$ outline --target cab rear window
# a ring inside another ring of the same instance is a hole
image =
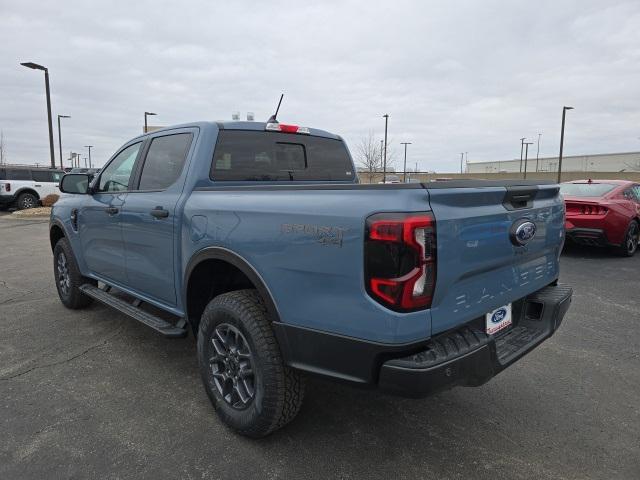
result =
[[[210,179],[217,181],[348,181],[354,179],[352,163],[344,142],[329,138],[273,132],[230,130],[221,130],[219,134],[210,173]]]
[[[614,189],[618,185],[607,183],[565,183],[560,185],[560,191],[563,195],[581,197],[599,197],[604,195]]]

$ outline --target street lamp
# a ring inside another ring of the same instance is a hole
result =
[[[533,142],[525,142],[524,144],[526,147],[525,151],[524,170],[524,179],[526,179],[527,173],[528,153],[528,146],[533,144]]]
[[[573,109],[573,107],[563,106],[561,132],[560,148],[559,155],[558,168],[557,183],[561,183],[561,172],[562,168],[563,150],[564,139],[565,121],[566,111]]]
[[[536,172],[538,172],[539,166],[539,157],[540,145],[541,133],[539,133],[538,136],[537,146],[536,163]]]
[[[387,138],[388,124],[388,120],[389,114],[382,115],[385,119],[385,126],[384,147],[383,168],[383,183],[387,184],[386,183],[386,173],[387,151]]]
[[[88,148],[88,154],[89,168],[92,168],[91,157],[91,147],[92,149],[93,145],[86,145],[85,148]]]
[[[465,152],[461,152],[460,170],[460,174],[464,173],[463,172],[464,153]]]
[[[59,138],[59,144],[60,164],[60,168],[64,170],[63,163],[62,151],[61,134],[61,128],[60,119],[63,118],[71,118],[70,116],[66,115],[57,115],[58,128]]]
[[[53,131],[51,109],[49,78],[48,69],[42,65],[36,64],[32,62],[22,62],[21,65],[31,69],[40,70],[44,71],[45,75],[45,83],[46,95],[47,107],[48,121],[49,135],[50,153],[51,167],[55,169],[55,157],[54,150]]]
[[[526,138],[527,137],[523,137],[522,139],[521,137],[521,148],[520,165],[520,173],[522,173],[522,167],[523,155],[524,141]]]
[[[407,145],[412,144],[411,142],[401,142],[402,145],[404,145],[404,165],[403,169],[404,171],[403,182],[406,183],[406,171],[407,151]]]
[[[144,115],[144,132],[142,133],[147,133],[148,128],[147,121],[147,117],[150,116],[154,116],[158,114],[151,112],[146,112],[145,110]]]

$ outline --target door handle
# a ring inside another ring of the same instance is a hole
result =
[[[154,217],[158,219],[163,218],[167,218],[169,215],[169,211],[164,209],[162,206],[157,206],[149,212]]]
[[[119,211],[119,209],[115,207],[107,207],[106,209],[105,207],[105,212],[109,214],[110,215],[114,215],[118,213]]]

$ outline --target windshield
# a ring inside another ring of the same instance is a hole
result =
[[[616,184],[602,183],[564,183],[560,185],[560,191],[563,195],[581,197],[597,197],[602,196],[612,190],[617,186]]]
[[[210,175],[212,180],[259,181],[290,181],[303,180],[310,181],[353,180],[352,163],[345,145],[341,140],[313,136],[259,131],[223,130],[219,134]]]

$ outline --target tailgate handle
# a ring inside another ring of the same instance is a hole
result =
[[[504,197],[503,206],[508,210],[514,210],[531,208],[534,200],[538,192],[538,186],[511,186],[513,187],[508,187]]]

